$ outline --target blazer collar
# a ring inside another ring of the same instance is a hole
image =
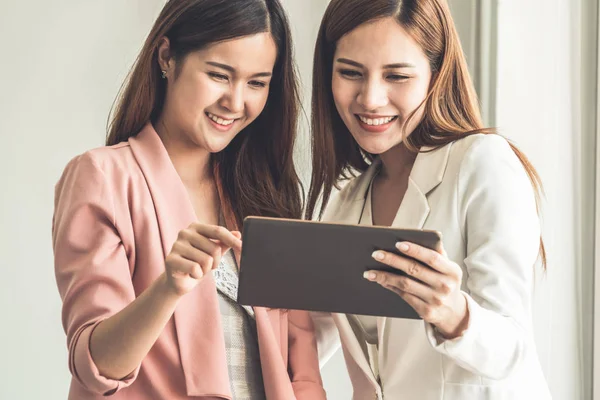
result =
[[[410,174],[408,188],[392,226],[411,228],[421,228],[429,211],[426,196],[440,184],[443,179],[447,165],[452,143],[432,151],[431,148],[425,148],[418,154]],[[381,166],[381,158],[376,158],[365,172],[347,184],[340,193],[333,197],[331,204],[327,207],[323,221],[357,224],[360,217],[369,186],[374,177]]]
[[[410,175],[411,179],[423,194],[427,195],[442,182],[448,162],[450,153],[453,143],[451,143],[432,151],[431,147],[424,147],[417,157]]]

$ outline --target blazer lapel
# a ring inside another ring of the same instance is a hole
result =
[[[220,314],[214,278],[210,275],[203,278],[195,289],[182,298],[174,314],[174,319],[181,361],[185,377],[188,396],[201,396],[221,394],[231,397],[226,360],[224,339],[221,327]],[[197,219],[187,192],[176,171],[161,140],[151,124],[147,124],[137,136],[129,140],[132,151],[143,172],[153,200],[159,227],[163,251],[165,256],[169,254],[180,230],[187,227]],[[202,362],[198,362],[198,356],[202,356]]]
[[[345,345],[346,349],[352,358],[374,386],[379,386],[374,375],[365,351],[353,329],[348,317],[346,314],[334,313],[332,316],[335,322],[339,332],[341,341]]]
[[[287,334],[287,330],[281,328],[282,319],[280,310],[268,309],[261,307],[254,307],[254,311],[256,319],[257,333],[263,378],[266,398],[270,400],[289,399],[295,399],[294,391],[289,378],[287,367],[287,360],[283,359],[282,354],[287,354],[287,337],[283,340],[282,334]],[[285,351],[281,352],[284,345]]]
[[[369,186],[381,163],[379,159],[375,159],[370,167],[362,174],[357,178],[352,181],[340,192],[333,196],[331,202],[327,207],[323,220],[327,222],[353,224],[358,224],[360,220]],[[342,341],[345,345],[346,349],[356,363],[374,386],[377,386],[377,382],[361,344],[355,334],[347,315],[343,314],[335,313],[333,317],[341,337]]]
[[[418,154],[409,177],[408,187],[394,220],[392,226],[403,228],[421,229],[429,213],[429,205],[427,199],[427,195],[441,183],[445,172],[448,160],[449,154],[452,144],[450,144],[431,152],[430,148],[425,148]]]
[[[452,144],[452,143],[433,151],[429,148],[425,148],[418,154],[409,177],[408,187],[403,199],[392,224],[393,227],[412,229],[422,229],[430,211],[427,195],[442,182],[446,168]],[[389,335],[387,328],[387,317],[380,317],[377,322],[379,335],[379,342],[381,351],[387,351],[387,339]]]
[[[381,163],[379,159],[375,159],[369,168],[361,175],[348,183],[346,187],[340,192],[335,193],[331,198],[330,202],[327,206],[322,220],[326,222],[353,224],[358,224],[361,216],[369,186]]]

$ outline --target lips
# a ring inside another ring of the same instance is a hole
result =
[[[389,127],[393,125],[398,118],[398,116],[378,116],[368,115],[370,116],[356,114],[355,115],[360,126],[366,131],[380,133],[386,131]]]
[[[211,112],[205,112],[206,116],[210,122],[217,130],[222,131],[227,131],[231,129],[235,122],[240,118],[229,118],[210,113]]]
[[[230,125],[235,122],[235,118],[231,119],[227,119],[211,113],[210,112],[206,112],[206,114],[211,120],[220,125],[226,126]]]

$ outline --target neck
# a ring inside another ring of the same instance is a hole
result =
[[[382,163],[382,167],[380,173],[380,177],[388,180],[395,180],[404,178],[409,176],[417,156],[417,153],[412,152],[407,149],[403,142],[381,154],[380,156]]]
[[[213,173],[211,165],[211,156],[208,151],[191,142],[184,134],[173,127],[174,125],[169,123],[167,119],[162,116],[157,122],[155,128],[164,145],[175,168],[182,181],[186,187],[191,188],[213,183]]]

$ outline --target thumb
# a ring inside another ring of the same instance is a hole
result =
[[[214,242],[218,244],[221,248],[221,254],[225,254],[226,252],[232,248],[232,247],[218,240],[214,240]],[[231,231],[231,234],[237,239],[241,241],[242,234],[238,231]],[[234,250],[236,250],[235,247]]]
[[[241,255],[239,251],[236,251],[234,248],[234,253],[236,261],[237,267],[238,265],[238,270],[240,269],[241,265]],[[241,240],[242,236],[242,234],[238,231],[232,231],[232,234],[237,238]]]
[[[440,241],[438,246],[436,247],[436,251],[444,256],[447,256],[447,254],[443,245],[443,243],[444,242]]]

